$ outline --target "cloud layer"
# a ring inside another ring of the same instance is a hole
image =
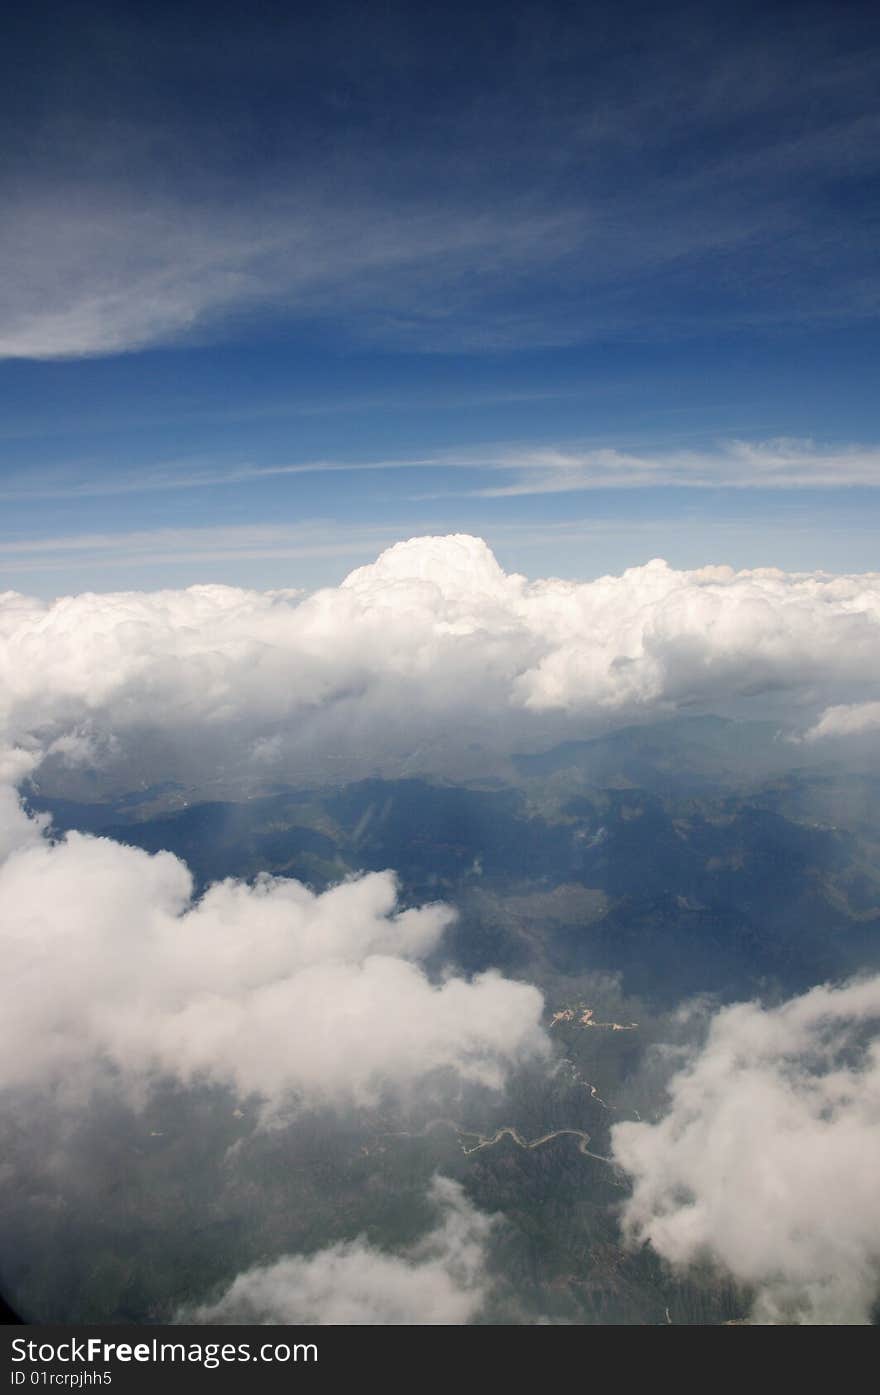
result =
[[[171,853],[148,854],[112,841],[73,833],[55,844],[5,796],[0,809],[0,837],[8,852],[0,867],[0,925],[5,969],[0,997],[0,1086],[26,1087],[62,1084],[67,1090],[87,1089],[99,1069],[109,1067],[132,1090],[157,1075],[221,1082],[279,1105],[291,1093],[310,1102],[370,1102],[385,1085],[403,1088],[440,1070],[492,1087],[502,1084],[508,1064],[546,1051],[539,990],[489,972],[469,981],[454,977],[432,984],[419,963],[438,943],[454,912],[441,904],[399,911],[393,874],[373,873],[316,895],[294,880],[262,876],[252,886],[225,880],[193,902],[191,874]]]
[[[836,576],[713,567],[677,572],[660,560],[591,582],[535,580],[504,573],[483,541],[465,534],[400,542],[338,585],[305,596],[292,591],[259,592],[209,585],[178,591],[78,595],[46,604],[11,592],[0,597],[0,733],[8,743],[46,746],[80,727],[104,737],[134,729],[192,735],[192,745],[211,742],[222,727],[245,743],[273,739],[275,756],[331,751],[339,762],[355,754],[380,767],[385,756],[413,755],[422,743],[540,740],[544,731],[585,731],[694,704],[714,705],[784,692],[792,719],[814,726],[822,707],[871,700],[880,676],[880,575]]]
[[[658,1123],[622,1123],[613,1128],[614,1156],[632,1176],[634,1189],[623,1216],[631,1238],[650,1242],[662,1257],[679,1266],[709,1257],[755,1291],[754,1320],[841,1323],[867,1323],[880,1291],[880,976],[836,988],[819,987],[772,1010],[753,1003],[725,1008],[713,1019],[706,1043],[671,1081],[669,1109]]]
[[[205,1323],[362,1325],[461,1324],[473,1320],[487,1297],[486,1246],[495,1219],[475,1210],[456,1181],[437,1176],[432,1184],[429,1196],[440,1214],[438,1225],[402,1255],[383,1252],[361,1239],[328,1247],[307,1258],[293,1256],[240,1274],[216,1302],[181,1314],[182,1320]]]

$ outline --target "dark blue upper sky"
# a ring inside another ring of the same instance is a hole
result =
[[[880,10],[859,4],[702,4],[37,4],[9,20],[0,65],[3,128],[0,323],[0,584],[43,593],[216,580],[287,586],[334,579],[396,538],[423,531],[480,531],[515,569],[587,576],[664,554],[674,563],[875,569],[880,454],[875,427]]]

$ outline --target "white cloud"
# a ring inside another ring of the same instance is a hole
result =
[[[256,592],[213,584],[176,591],[81,594],[47,604],[12,593],[0,597],[0,735],[9,743],[48,743],[77,728],[105,735],[133,730],[189,734],[183,749],[220,740],[231,750],[230,732],[251,743],[281,734],[290,758],[330,751],[343,762],[355,755],[380,767],[386,757],[416,752],[421,744],[473,740],[542,740],[544,731],[587,731],[696,703],[717,705],[733,700],[785,692],[790,718],[808,725],[822,706],[865,700],[880,679],[880,574],[838,576],[710,567],[678,572],[659,560],[587,583],[506,575],[481,539],[455,535],[400,542],[340,584],[305,596],[292,591]]]
[[[403,1254],[393,1254],[377,1249],[362,1238],[334,1245],[307,1257],[289,1256],[239,1275],[217,1302],[180,1313],[181,1320],[205,1323],[360,1325],[447,1325],[467,1323],[477,1315],[487,1296],[486,1247],[495,1219],[474,1209],[458,1183],[438,1175],[433,1181],[429,1196],[441,1215],[437,1226]]]
[[[0,867],[0,925],[5,963],[0,1000],[0,1085],[10,1087],[57,1085],[81,1092],[105,1065],[135,1090],[157,1074],[222,1082],[280,1105],[290,1091],[309,1100],[369,1102],[385,1084],[404,1088],[440,1069],[493,1088],[502,1084],[510,1063],[546,1052],[540,992],[489,971],[469,981],[454,976],[433,984],[419,963],[438,943],[454,912],[440,904],[399,911],[393,873],[372,873],[316,895],[296,881],[262,876],[251,886],[227,880],[213,886],[195,903],[188,868],[170,852],[155,855],[74,832],[55,844],[14,808],[8,788],[0,805],[0,835],[8,852]]]
[[[804,740],[814,741],[829,737],[859,736],[877,731],[880,727],[880,702],[875,701],[855,704],[840,704],[827,707],[818,720],[804,735]]]
[[[21,848],[38,845],[48,824],[48,817],[29,817],[23,809],[15,788],[16,784],[32,772],[39,758],[34,754],[20,749],[7,748],[0,744],[0,865],[9,854]]]
[[[754,1317],[757,1321],[868,1322],[880,1285],[880,976],[836,988],[821,986],[772,1010],[751,1002],[725,1008],[713,1019],[706,1042],[671,1082],[669,1108],[657,1124],[626,1122],[613,1127],[614,1156],[633,1178],[633,1193],[624,1210],[624,1226],[635,1240],[649,1241],[661,1256],[677,1266],[710,1257],[756,1293]]]

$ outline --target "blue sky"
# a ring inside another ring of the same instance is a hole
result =
[[[847,4],[86,5],[40,6],[14,19],[0,74],[4,151],[0,165],[0,585],[39,594],[222,581],[267,587],[331,583],[396,539],[422,532],[470,531],[486,536],[508,569],[585,578],[662,555],[674,564],[875,570],[880,441],[877,423],[878,12]]]

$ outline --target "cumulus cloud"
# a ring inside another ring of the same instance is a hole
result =
[[[434,984],[419,962],[436,947],[454,912],[441,904],[398,910],[394,874],[378,873],[347,881],[318,896],[294,880],[261,876],[251,885],[224,880],[195,901],[187,867],[169,852],[153,856],[109,840],[72,833],[58,843],[7,801],[0,805],[0,833],[8,852],[0,868],[0,923],[5,969],[0,996],[0,1086],[63,1085],[80,1090],[105,1066],[134,1088],[157,1075],[221,1082],[279,1105],[290,1093],[309,1101],[369,1103],[386,1084],[403,1088],[437,1071],[454,1072],[459,1079],[500,1087],[509,1064],[547,1050],[540,1022],[543,1003],[539,990],[489,972],[470,980],[451,976]]]
[[[236,724],[254,740],[283,733],[290,749],[367,752],[378,765],[387,751],[412,752],[420,744],[480,728],[488,739],[535,738],[550,719],[583,729],[678,708],[783,691],[811,715],[824,704],[863,699],[880,678],[880,575],[788,574],[771,568],[739,572],[720,566],[678,572],[659,560],[587,583],[506,575],[482,539],[457,535],[400,542],[339,585],[306,595],[291,591],[253,592],[214,584],[154,593],[82,594],[46,604],[11,592],[0,599],[0,732],[10,742],[47,744],[75,728],[189,730],[209,741],[212,729]]]
[[[866,703],[832,705],[823,712],[818,720],[804,735],[805,741],[815,741],[830,737],[859,736],[877,731],[880,726],[880,702],[875,701]]]
[[[713,1018],[705,1043],[671,1081],[668,1110],[658,1123],[620,1123],[612,1130],[614,1156],[633,1178],[633,1193],[624,1210],[624,1227],[634,1240],[647,1241],[674,1266],[710,1258],[755,1292],[754,1320],[774,1322],[867,1323],[880,1288],[880,976],[837,987],[820,986],[771,1010],[752,1002],[725,1008]]]
[[[28,816],[21,804],[15,785],[33,770],[37,763],[38,755],[19,749],[5,748],[0,744],[0,865],[9,854],[19,849],[37,844],[48,824],[47,816],[36,817]]]
[[[486,1248],[495,1219],[472,1207],[459,1183],[437,1175],[431,1184],[430,1197],[440,1215],[437,1226],[402,1254],[390,1254],[371,1245],[363,1238],[326,1248],[308,1257],[290,1256],[240,1274],[217,1301],[180,1315],[183,1321],[206,1323],[362,1325],[463,1324],[475,1318],[487,1297]]]

